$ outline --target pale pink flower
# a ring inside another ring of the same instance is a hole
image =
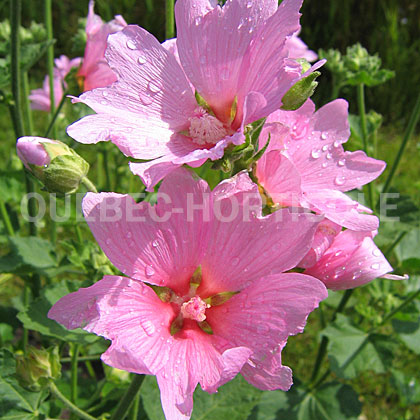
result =
[[[152,35],[137,26],[128,25],[123,31],[109,36],[106,58],[110,66],[118,75],[118,81],[111,86],[84,93],[76,100],[89,106],[97,113],[86,117],[68,127],[68,135],[83,143],[96,143],[100,141],[112,141],[124,154],[151,162],[130,164],[132,171],[140,176],[149,190],[168,173],[182,165],[200,166],[208,159],[221,159],[228,144],[239,144],[244,141],[243,126],[268,115],[282,105],[282,98],[289,88],[301,78],[301,67],[296,61],[288,58],[286,39],[299,29],[299,9],[303,0],[284,0],[278,8],[276,0],[262,0],[248,1],[228,0],[222,8],[213,0],[178,0],[175,6],[177,32],[176,49],[172,41],[162,46]],[[204,99],[209,108],[198,105],[194,90]]]
[[[54,60],[55,64],[53,75],[54,97],[55,107],[57,108],[63,97],[64,90],[67,86],[65,80],[65,78],[71,70],[71,69],[80,66],[81,58],[75,58],[71,60],[66,55],[61,55],[60,57]],[[51,102],[50,97],[50,93],[49,76],[46,76],[44,80],[42,88],[32,90],[28,98],[31,102],[31,109],[40,110],[48,112],[50,111]]]
[[[289,336],[303,331],[307,316],[327,295],[325,287],[319,280],[300,273],[281,273],[293,268],[308,251],[320,217],[306,214],[292,214],[286,209],[265,217],[261,217],[261,201],[256,185],[243,173],[218,185],[212,192],[203,180],[194,180],[190,172],[182,168],[164,180],[159,191],[158,204],[153,207],[144,202],[137,204],[130,196],[111,193],[88,194],[83,203],[84,214],[95,237],[107,256],[127,277],[107,276],[92,286],[63,297],[50,309],[49,316],[70,329],[81,327],[111,340],[112,344],[101,359],[109,365],[135,373],[156,375],[161,392],[162,407],[168,420],[189,419],[193,405],[192,396],[198,382],[206,392],[216,392],[217,388],[241,373],[247,381],[261,389],[289,389],[292,383],[291,369],[281,364],[281,351]],[[253,211],[247,206],[252,198]]]
[[[82,66],[78,72],[78,76],[83,78],[84,92],[95,88],[108,86],[117,80],[116,74],[110,68],[104,58],[107,45],[107,41],[108,35],[122,30],[127,24],[121,15],[117,15],[111,22],[104,23],[100,17],[94,13],[94,1],[90,0],[86,26],[87,41]]]
[[[350,289],[367,283],[392,271],[392,268],[387,260],[373,241],[374,232],[357,232],[349,230],[345,230],[337,235],[332,244],[319,261],[313,266],[305,270],[305,273],[315,277],[324,282],[327,287],[333,290],[337,290]]]
[[[317,60],[318,56],[314,51],[310,50],[306,44],[299,38],[296,33],[287,40],[286,45],[289,51],[289,57],[294,59],[303,58],[310,62]]]
[[[368,157],[363,151],[345,152],[342,145],[348,140],[350,133],[348,122],[348,103],[344,100],[338,99],[325,105],[316,112],[313,102],[309,99],[298,111],[276,111],[268,117],[261,138],[266,140],[271,133],[271,141],[268,150],[257,164],[256,173],[259,182],[277,204],[301,206],[323,214],[330,220],[342,226],[353,230],[370,231],[377,229],[379,222],[376,216],[368,215],[372,211],[348,197],[344,192],[363,186],[378,177],[386,166],[385,162]]]

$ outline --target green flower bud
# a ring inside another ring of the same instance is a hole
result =
[[[52,347],[48,349],[40,349],[30,346],[26,356],[20,355],[16,356],[16,375],[21,386],[31,391],[38,391],[47,386],[49,380],[52,379],[54,380],[59,378],[61,374],[61,366],[58,351],[58,347]]]
[[[23,137],[18,139],[17,144],[17,153],[27,169],[42,182],[48,191],[54,193],[61,195],[72,193],[77,190],[81,182],[87,175],[89,168],[89,164],[72,149],[62,142],[38,137]]]

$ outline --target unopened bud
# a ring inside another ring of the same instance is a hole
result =
[[[72,149],[65,144],[59,141],[38,137],[20,137],[17,142],[17,154],[27,169],[42,182],[49,192],[56,193],[61,195],[75,192],[79,186],[83,178],[87,175],[89,168],[89,164]]]
[[[282,104],[281,109],[287,111],[292,110],[296,110],[301,107],[310,96],[314,93],[315,89],[318,84],[315,80],[321,73],[317,71],[314,71],[306,77],[300,80],[291,87],[282,98]]]
[[[59,378],[61,374],[61,365],[59,359],[58,347],[52,347],[48,349],[40,349],[30,346],[28,349],[27,355],[23,356],[18,355],[16,359],[16,371],[17,377],[21,386],[32,391],[38,391],[47,386],[49,380],[52,379],[54,380]]]

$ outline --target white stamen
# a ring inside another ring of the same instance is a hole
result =
[[[221,122],[215,117],[206,112],[203,108],[199,107],[196,112],[196,116],[189,118],[190,123],[189,132],[190,136],[194,142],[200,145],[211,145],[215,144],[220,140],[227,136],[227,131]]]

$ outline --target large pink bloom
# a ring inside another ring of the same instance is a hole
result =
[[[303,58],[310,62],[317,60],[318,56],[314,51],[310,50],[306,44],[298,37],[298,34],[295,34],[289,38],[286,43],[286,47],[288,48],[289,52],[289,57],[294,59]]]
[[[107,45],[107,41],[108,35],[122,30],[127,24],[121,15],[117,15],[111,22],[104,23],[100,17],[94,13],[94,1],[90,0],[86,26],[87,41],[82,66],[77,75],[83,78],[83,90],[87,91],[95,88],[108,86],[117,80],[116,74],[110,68],[104,58]]]
[[[101,359],[109,365],[135,373],[156,375],[161,392],[162,405],[167,419],[188,419],[192,410],[192,394],[198,383],[208,392],[213,392],[240,372],[250,383],[262,389],[289,389],[292,383],[290,368],[281,365],[281,351],[289,335],[302,332],[308,315],[327,294],[323,283],[312,277],[297,273],[281,273],[294,267],[308,250],[320,217],[306,214],[293,215],[286,209],[266,217],[260,215],[261,201],[255,184],[244,174],[223,182],[211,192],[203,180],[194,180],[187,169],[179,169],[163,181],[157,206],[152,207],[147,203],[136,204],[130,196],[111,193],[88,194],[83,203],[84,214],[95,237],[108,257],[127,277],[107,276],[92,286],[63,297],[50,310],[49,317],[72,329],[80,327],[111,340],[112,344]],[[196,272],[201,266],[201,275]]]
[[[266,123],[261,138],[267,138],[271,133],[271,141],[268,150],[257,164],[256,173],[259,182],[276,203],[284,205],[298,205],[323,214],[330,220],[340,225],[353,230],[370,231],[377,229],[379,223],[377,217],[369,214],[370,210],[349,198],[344,192],[363,186],[378,177],[386,166],[385,162],[368,157],[363,151],[345,152],[342,146],[348,139],[350,134],[348,122],[348,105],[345,100],[337,99],[316,111],[313,102],[309,99],[298,111],[277,111],[270,115]]]
[[[316,264],[306,270],[305,273],[313,276],[323,281],[326,286],[333,290],[340,290],[353,288],[367,283],[392,271],[392,268],[387,260],[373,241],[374,232],[358,232],[347,230],[338,234],[331,245]]]
[[[213,0],[178,0],[175,7],[177,27],[177,57],[173,44],[163,46],[150,34],[137,26],[128,25],[124,30],[109,37],[106,58],[110,66],[118,76],[118,81],[111,86],[84,93],[77,101],[85,103],[96,112],[71,125],[68,129],[69,136],[83,143],[94,143],[111,140],[125,155],[152,161],[131,164],[132,171],[140,176],[149,190],[169,172],[184,164],[199,166],[207,159],[215,160],[222,157],[226,146],[244,142],[243,126],[268,115],[281,106],[283,94],[301,77],[299,63],[288,58],[287,39],[299,29],[299,9],[303,0],[284,0],[277,9],[277,0],[228,0],[222,8]],[[198,106],[194,91],[200,94],[208,105]]]

